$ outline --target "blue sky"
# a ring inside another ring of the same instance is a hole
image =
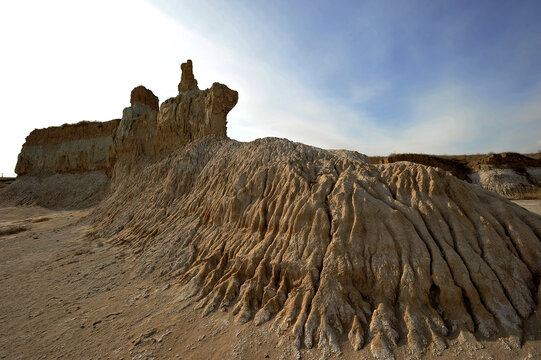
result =
[[[349,148],[363,153],[384,155],[394,152],[416,152],[453,154],[508,151],[535,152],[541,150],[541,72],[538,63],[541,58],[541,1],[234,1],[198,1],[133,0],[73,2],[54,0],[46,3],[36,1],[33,6],[3,3],[0,10],[0,30],[11,35],[2,39],[2,45],[7,51],[0,71],[5,84],[2,98],[16,110],[6,116],[15,122],[2,122],[0,169],[6,173],[12,170],[25,135],[35,127],[44,127],[82,120],[108,120],[119,116],[132,87],[142,84],[152,89],[163,101],[175,94],[180,62],[193,58],[195,75],[203,89],[217,80],[239,91],[239,103],[229,116],[229,137],[245,141],[264,136],[279,136],[326,148]],[[35,93],[43,97],[31,106],[24,100]]]
[[[292,132],[288,134],[274,128],[273,132],[323,146],[341,147],[341,143],[363,152],[381,154],[404,151],[457,153],[499,151],[538,151],[541,147],[541,113],[538,105],[541,98],[541,73],[538,63],[541,58],[541,1],[352,1],[348,2],[318,1],[305,2],[279,1],[266,2],[242,1],[232,5],[225,1],[207,2],[199,8],[190,8],[179,3],[156,1],[156,5],[164,12],[227,45],[233,51],[253,57],[267,67],[307,89],[315,102],[321,101],[318,107],[336,107],[336,116],[326,118],[307,112],[304,120],[317,126],[324,122],[334,123],[341,136],[327,141]],[[284,102],[296,97],[292,91],[276,89],[265,90],[284,93]],[[261,84],[271,89],[272,84]]]

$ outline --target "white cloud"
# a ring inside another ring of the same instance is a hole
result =
[[[390,142],[385,144],[391,152],[418,152],[438,154],[454,154],[500,152],[509,151],[534,152],[538,150],[535,144],[541,130],[541,106],[538,97],[526,98],[517,103],[499,103],[495,100],[488,99],[481,94],[475,94],[465,86],[454,83],[443,83],[434,88],[426,89],[424,93],[412,94],[411,99],[412,112],[409,116],[410,120],[407,128],[395,131]]]

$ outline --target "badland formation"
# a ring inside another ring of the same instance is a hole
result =
[[[467,182],[440,168],[407,161],[382,161],[375,165],[365,156],[354,151],[321,149],[283,139],[266,138],[244,143],[226,137],[226,116],[237,103],[238,92],[216,82],[207,90],[199,90],[189,61],[183,64],[178,96],[159,104],[157,96],[141,85],[131,92],[131,106],[123,110],[122,119],[105,122],[87,122],[33,131],[27,138],[17,162],[18,180],[0,193],[3,203],[72,208],[94,206],[88,216],[87,238],[127,249],[140,275],[174,279],[181,285],[178,295],[194,305],[203,317],[222,309],[239,324],[250,322],[274,329],[281,337],[290,339],[297,349],[323,348],[338,355],[347,345],[355,350],[368,349],[376,359],[391,358],[399,346],[406,346],[411,356],[442,353],[453,338],[472,345],[483,339],[502,339],[512,348],[518,348],[528,339],[538,336],[541,318],[541,217],[478,185]],[[479,164],[469,181],[483,184],[483,171],[498,172],[486,164]],[[534,186],[540,174],[535,164],[525,165],[525,175]]]

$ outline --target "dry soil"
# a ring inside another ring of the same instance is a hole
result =
[[[11,359],[257,359],[317,359],[329,357],[318,349],[296,351],[290,341],[281,339],[265,325],[257,327],[251,322],[241,325],[235,324],[230,313],[219,311],[213,312],[203,319],[200,311],[180,300],[178,287],[174,280],[160,282],[138,276],[132,269],[130,257],[126,257],[121,247],[90,241],[85,235],[89,229],[84,217],[92,210],[56,211],[38,207],[0,208],[0,358]],[[536,340],[526,340],[521,349],[512,351],[502,340],[459,343],[458,339],[451,340],[450,347],[437,359],[533,359],[541,357],[541,333]],[[344,345],[341,359],[373,359],[367,347],[357,352]],[[541,214],[541,201],[521,201],[520,205]],[[394,354],[399,358],[410,358],[404,345]],[[421,358],[432,358],[432,354],[426,353]]]

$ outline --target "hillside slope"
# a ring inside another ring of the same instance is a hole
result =
[[[113,180],[113,193],[96,207],[92,219],[97,226],[94,236],[130,247],[138,254],[140,271],[176,277],[184,284],[184,296],[196,301],[204,314],[220,308],[229,308],[240,323],[252,320],[258,325],[270,320],[277,331],[294,335],[298,346],[330,346],[338,352],[342,336],[347,336],[355,350],[368,344],[377,358],[391,356],[391,351],[403,337],[415,354],[431,346],[436,353],[446,348],[446,339],[457,335],[471,340],[474,334],[482,337],[505,336],[516,346],[520,345],[526,322],[538,322],[534,315],[541,271],[541,218],[481,188],[469,185],[440,170],[407,163],[373,166],[361,155],[353,152],[327,151],[279,139],[263,139],[250,143],[205,138],[157,161],[118,165]]]

